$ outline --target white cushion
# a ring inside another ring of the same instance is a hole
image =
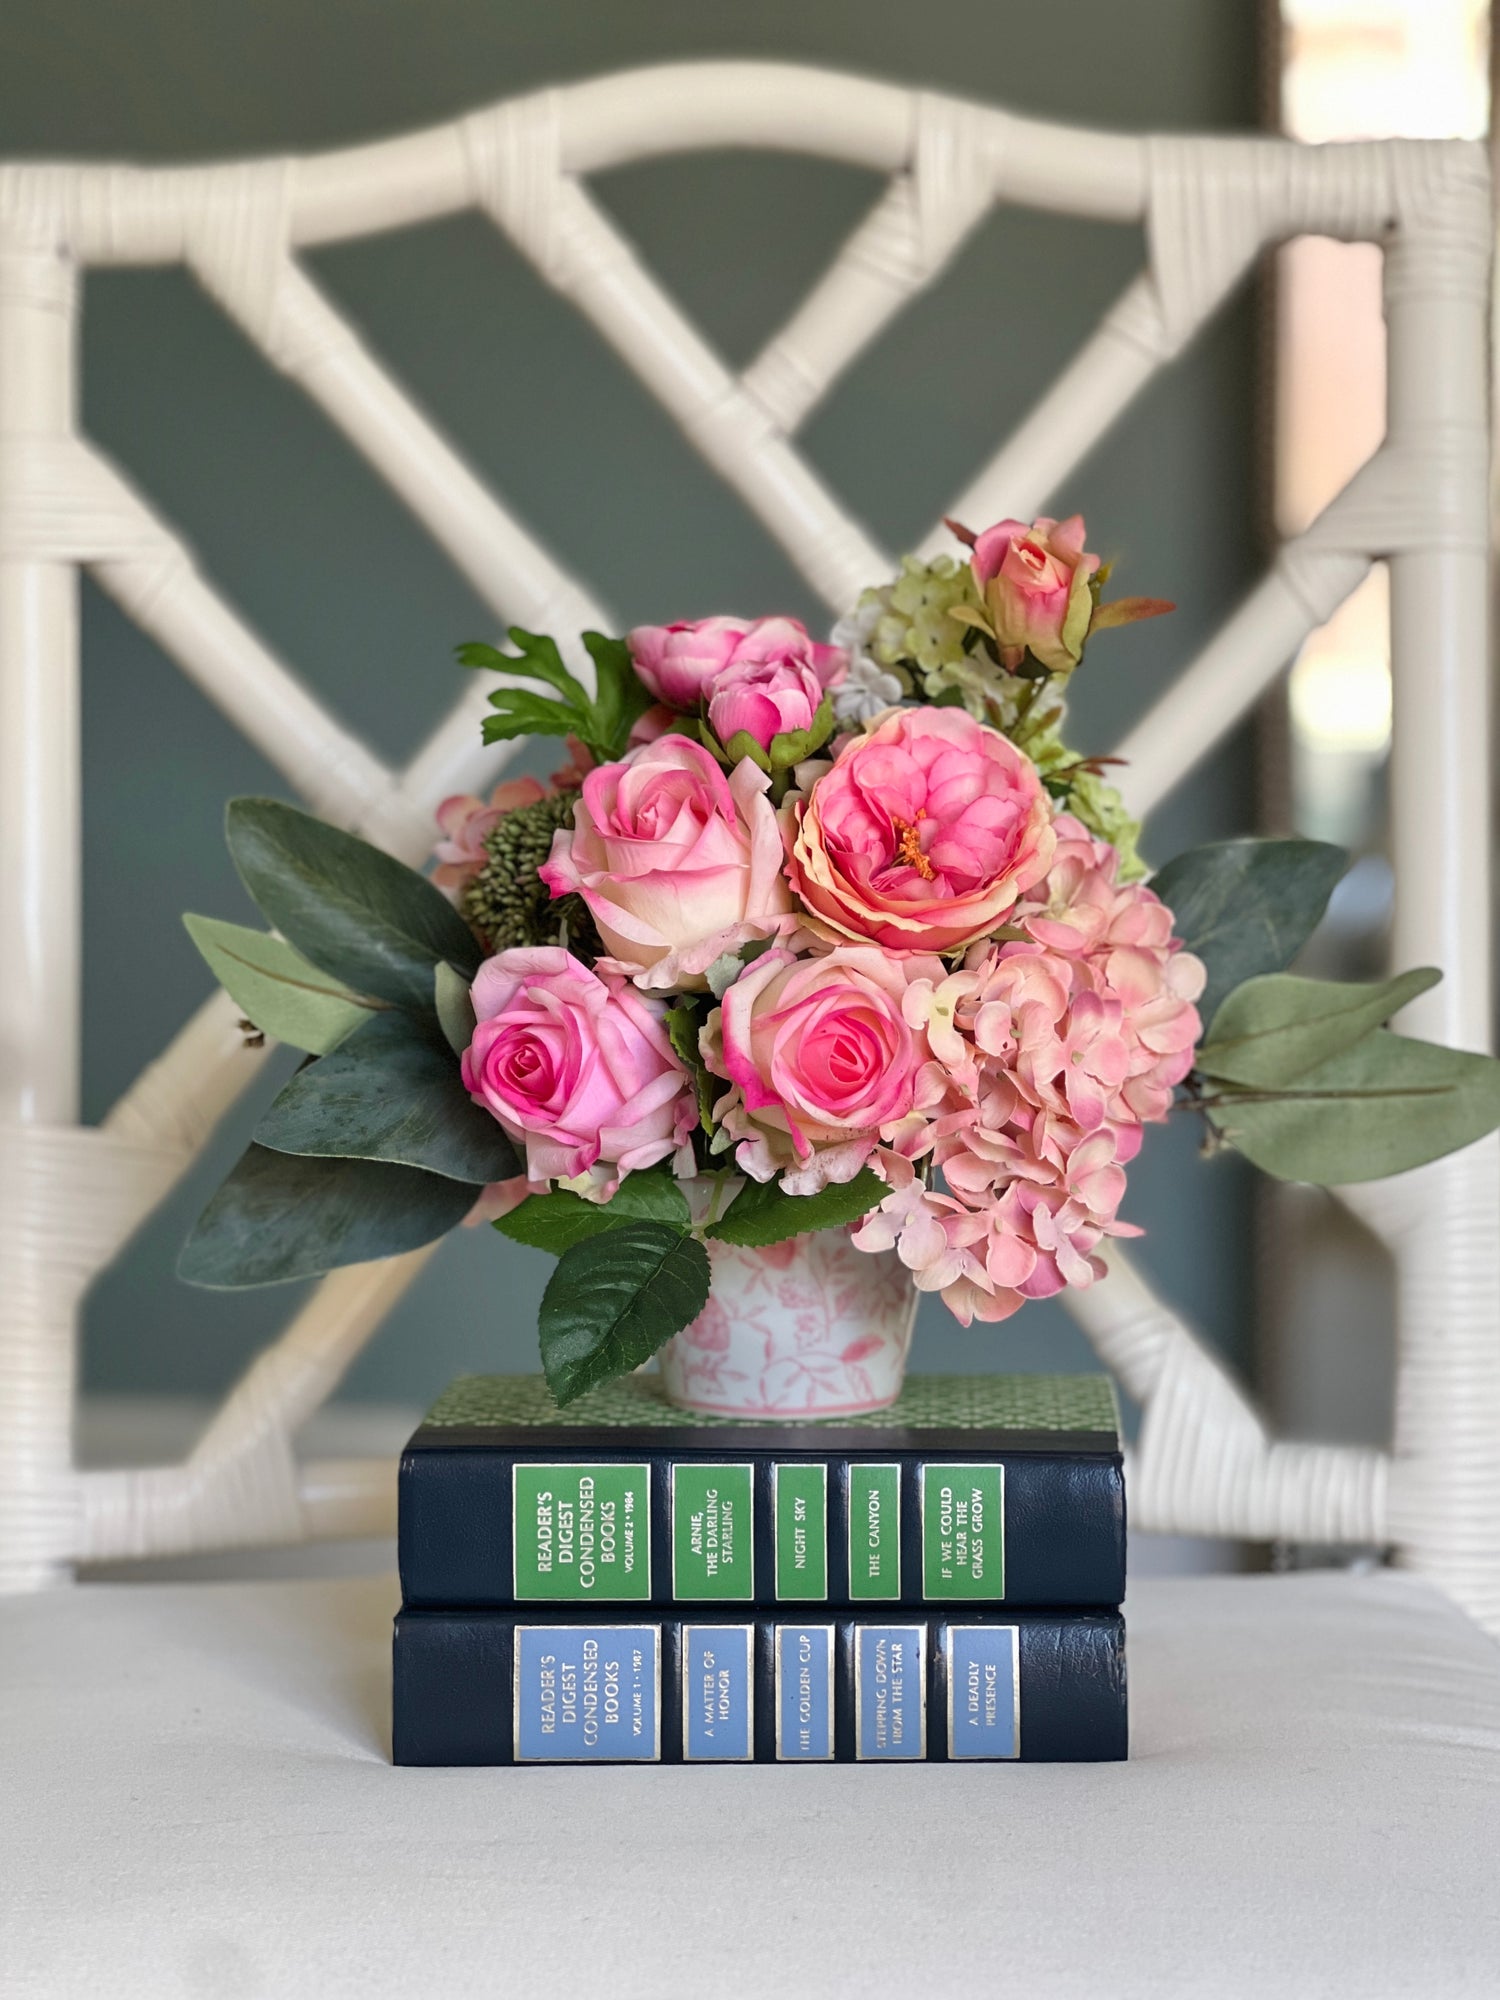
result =
[[[394,1771],[388,1762],[389,1581],[84,1586],[0,1606],[0,1986],[7,1996],[479,1995],[843,1994],[1244,1995],[1476,1995],[1500,1992],[1500,1651],[1430,1588],[1396,1574],[1142,1581],[1129,1605],[1134,1757],[1123,1766],[732,1767]]]

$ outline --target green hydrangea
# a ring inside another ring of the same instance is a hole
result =
[[[900,575],[890,585],[864,593],[860,606],[881,605],[870,643],[870,653],[883,668],[894,669],[913,664],[924,670],[963,665],[969,628],[950,615],[955,605],[981,607],[969,567],[944,554],[928,564],[913,556],[903,557]]]
[[[575,894],[554,901],[537,871],[548,857],[556,830],[571,826],[578,791],[569,789],[512,811],[499,820],[484,842],[488,859],[463,892],[461,912],[494,951],[523,946],[566,944],[578,957],[590,962],[604,950],[587,908]]]

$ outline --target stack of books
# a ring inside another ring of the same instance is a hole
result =
[[[1125,1500],[1116,1401],[1104,1376],[912,1377],[894,1406],[870,1416],[781,1425],[703,1417],[670,1406],[653,1375],[627,1377],[558,1411],[541,1377],[470,1377],[453,1384],[410,1439],[399,1470],[399,1544],[403,1602],[394,1637],[394,1761],[412,1766],[615,1761],[1109,1760],[1128,1754],[1124,1638]]]

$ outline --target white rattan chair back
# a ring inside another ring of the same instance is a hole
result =
[[[86,1288],[183,1173],[258,1066],[223,995],[203,1006],[96,1129],[78,1124],[80,894],[77,579],[83,566],[230,717],[312,808],[417,861],[428,847],[435,801],[488,779],[507,751],[478,749],[483,689],[470,692],[404,771],[391,771],[333,719],[201,575],[181,541],[76,428],[74,322],[78,272],[87,265],[184,263],[276,366],[297,380],[386,479],[503,621],[564,634],[608,621],[381,368],[299,264],[296,250],[477,205],[595,323],[836,612],[890,562],[796,451],[795,430],[850,360],[944,264],[995,200],[1145,224],[1149,263],[1043,400],[952,507],[972,521],[1036,509],[1158,368],[1172,360],[1266,245],[1305,232],[1383,244],[1390,361],[1388,438],[1122,745],[1129,803],[1146,811],[1217,742],[1379,557],[1390,560],[1396,715],[1392,795],[1398,964],[1440,964],[1446,980],[1409,1011],[1416,1031],[1479,1050],[1491,1040],[1486,421],[1490,211],[1486,160],[1478,144],[1397,142],[1310,148],[1282,140],[1117,136],[1064,129],[944,96],[785,65],[730,63],[651,68],[532,95],[405,138],[313,158],[166,169],[43,163],[0,166],[0,1120],[0,1584],[24,1589],[66,1576],[75,1562],[378,1529],[391,1523],[393,1467],[359,1462],[297,1467],[290,1443],[429,1253],[333,1273],[228,1396],[186,1464],[141,1471],[79,1472],[71,1454],[77,1310]],[[1389,1545],[1500,1632],[1500,1143],[1493,1139],[1395,1182],[1349,1191],[1349,1204],[1395,1254],[1401,1360],[1393,1453],[1273,1442],[1230,1377],[1116,1251],[1109,1280],[1068,1300],[1104,1360],[1146,1408],[1131,1490],[1137,1526],[1232,1536]],[[728,146],[804,151],[886,172],[889,186],[799,310],[737,380],[589,198],[585,175],[636,157]]]

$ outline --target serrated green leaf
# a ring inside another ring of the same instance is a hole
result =
[[[275,799],[240,798],[230,802],[226,817],[227,842],[244,883],[264,915],[309,961],[359,993],[423,1012],[432,1010],[434,965],[444,960],[472,976],[481,961],[480,948],[462,918],[427,879],[370,844]]]
[[[809,1232],[854,1221],[876,1206],[888,1191],[886,1185],[870,1168],[862,1168],[850,1182],[827,1185],[813,1196],[787,1196],[776,1181],[762,1183],[748,1179],[723,1216],[705,1232],[709,1237],[745,1247],[762,1247]]]
[[[499,713],[483,718],[482,737],[485,743],[510,740],[518,736],[535,735],[564,737],[579,730],[580,718],[578,713],[551,699],[513,688],[503,688],[492,693],[488,700]]]
[[[243,926],[189,913],[182,918],[188,933],[223,988],[257,1029],[277,1040],[317,1056],[331,1051],[383,1004],[365,1000],[307,960],[284,940]]]
[[[1173,912],[1176,934],[1207,966],[1208,980],[1198,1007],[1208,1023],[1230,992],[1252,977],[1284,970],[1320,922],[1333,889],[1349,865],[1346,852],[1326,843],[1294,839],[1242,839],[1203,845],[1174,858],[1153,877],[1149,886]]]
[[[710,1271],[705,1247],[683,1231],[658,1221],[635,1221],[575,1244],[564,1253],[544,1293],[539,1318],[539,1337],[544,1373],[559,1405],[565,1405],[590,1388],[629,1373],[701,1313],[709,1297]]]
[[[605,1206],[586,1201],[570,1190],[561,1190],[528,1197],[506,1214],[493,1220],[492,1228],[510,1239],[560,1256],[574,1244],[616,1228],[620,1219],[611,1215]]]
[[[1301,1076],[1293,1088],[1275,1094],[1227,1091],[1204,1106],[1220,1137],[1274,1178],[1325,1185],[1356,1183],[1402,1173],[1472,1143],[1500,1125],[1500,1063],[1491,1057],[1446,1048],[1377,1029],[1346,1051]]]
[[[434,968],[434,1001],[438,1022],[451,1049],[460,1056],[467,1050],[474,1034],[476,1019],[470,992],[470,981],[444,960]]]
[[[518,649],[518,656],[507,660],[505,670],[518,676],[539,681],[554,688],[569,708],[581,712],[588,708],[590,700],[587,690],[566,667],[555,641],[548,635],[532,634],[514,625],[509,630],[509,638]]]
[[[1440,982],[1441,974],[1436,968],[1419,968],[1379,983],[1346,983],[1309,979],[1287,974],[1264,975],[1246,982],[1227,996],[1214,1018],[1208,1038],[1198,1051],[1194,1066],[1208,1076],[1263,1090],[1285,1086],[1380,1027],[1415,997]]]
[[[389,1161],[416,1167],[477,1186],[514,1177],[521,1169],[513,1146],[495,1119],[464,1090],[455,1056],[433,1026],[430,1030],[406,1014],[391,1012],[373,1018],[332,1053],[299,1070],[273,1102],[254,1131],[255,1143],[283,1153]]]
[[[632,726],[656,699],[636,675],[627,642],[587,630],[581,637],[596,669],[596,689],[588,724],[590,735],[579,732],[601,761],[613,761],[624,756]]]
[[[249,1288],[318,1276],[335,1268],[399,1255],[440,1238],[461,1221],[475,1200],[474,1186],[407,1166],[356,1159],[332,1159],[279,1153],[252,1144],[201,1214],[179,1256],[178,1273],[187,1282],[213,1289]]]
[[[691,996],[682,996],[667,1010],[665,1021],[672,1048],[693,1076],[701,1126],[706,1133],[713,1133],[713,1102],[723,1086],[709,1072],[702,1058],[699,1039],[703,1022]]]

